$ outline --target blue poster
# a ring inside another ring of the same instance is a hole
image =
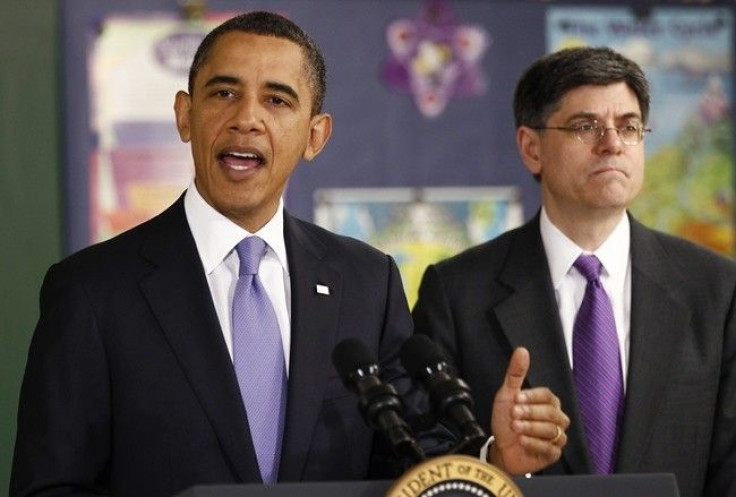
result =
[[[410,305],[416,301],[418,289],[424,271],[428,265],[451,256],[463,250],[496,237],[509,229],[519,226],[523,220],[518,188],[512,187],[437,187],[433,188],[373,188],[323,189],[315,192],[315,221],[322,226],[335,232],[362,240],[393,256],[401,273],[405,291]]]

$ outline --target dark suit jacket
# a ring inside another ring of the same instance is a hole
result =
[[[736,265],[685,241],[647,229],[631,218],[632,295],[630,349],[625,412],[616,472],[675,472],[682,496],[736,496],[736,327],[734,303],[736,287]],[[478,419],[489,420],[493,398],[503,379],[512,348],[525,345],[531,352],[531,368],[527,378],[529,386],[547,386],[560,397],[564,411],[571,417],[568,443],[559,462],[544,471],[548,474],[577,474],[590,472],[588,453],[577,407],[576,396],[546,256],[539,232],[539,216],[524,226],[427,269],[420,287],[419,299],[413,311],[416,332],[428,334],[443,347],[473,391]]]
[[[260,481],[237,381],[222,335],[198,253],[180,201],[154,219],[110,241],[86,249],[51,267],[42,286],[40,318],[32,341],[20,400],[17,439],[11,483],[11,495],[82,495],[109,493],[118,496],[166,496],[196,484]],[[290,268],[292,335],[287,411],[279,481],[354,479],[388,476],[375,461],[386,462],[385,455],[357,411],[357,397],[344,388],[332,366],[331,352],[335,344],[348,337],[360,338],[381,361],[385,379],[398,376],[397,350],[413,329],[398,271],[392,259],[367,245],[331,233],[285,214],[285,239]],[[314,290],[317,283],[329,287],[330,295],[321,295]]]

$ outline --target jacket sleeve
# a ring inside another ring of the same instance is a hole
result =
[[[69,266],[56,265],[49,270],[42,286],[40,302],[40,316],[31,343],[19,403],[17,435],[10,486],[10,496],[63,496],[102,495],[111,450],[110,423],[111,416],[110,393],[104,347],[98,333],[94,314],[84,289]]]
[[[736,496],[736,315],[736,287],[731,297],[730,306],[725,323],[723,342],[723,350],[718,395],[711,441],[711,449],[706,480],[706,490],[704,494],[706,497],[729,496]]]

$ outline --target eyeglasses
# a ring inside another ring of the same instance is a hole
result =
[[[538,130],[560,130],[574,133],[577,140],[585,144],[591,145],[596,144],[602,139],[607,131],[614,130],[617,132],[619,138],[623,144],[630,146],[638,145],[644,139],[644,134],[653,131],[640,124],[631,124],[620,127],[607,128],[595,121],[578,124],[566,127],[538,127],[532,128]]]

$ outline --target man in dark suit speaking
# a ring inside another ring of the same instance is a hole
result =
[[[683,497],[736,497],[736,264],[687,242],[643,227],[626,210],[642,187],[649,102],[648,82],[638,65],[608,48],[576,48],[549,55],[532,64],[519,81],[514,101],[518,149],[527,168],[541,183],[542,211],[524,226],[426,269],[413,313],[416,331],[430,335],[444,347],[475,393],[479,420],[491,415],[492,391],[500,384],[511,349],[523,346],[530,351],[532,366],[526,379],[531,386],[545,385],[557,394],[571,419],[568,442],[559,461],[545,470],[544,474],[674,472]]]
[[[324,59],[312,40],[292,22],[275,14],[256,12],[233,18],[211,32],[200,45],[191,67],[188,92],[178,92],[175,102],[176,123],[182,140],[191,144],[196,180],[172,207],[148,222],[116,238],[77,253],[49,269],[41,294],[41,314],[31,345],[20,401],[10,495],[107,495],[140,497],[173,495],[195,484],[389,478],[398,470],[387,448],[363,422],[355,399],[333,371],[330,355],[336,343],[346,338],[359,338],[382,364],[384,378],[406,394],[409,382],[398,367],[398,350],[413,328],[397,267],[391,258],[360,242],[339,236],[288,215],[281,198],[287,179],[301,159],[309,161],[319,154],[331,134],[332,118],[321,110],[326,86]],[[565,429],[568,421],[551,392],[538,389],[522,394],[520,387],[526,368],[512,363],[512,376],[503,398],[536,398],[534,412],[515,419],[542,417],[547,420],[545,437]],[[544,439],[513,467],[531,470],[541,462],[557,460],[565,440],[564,433],[552,443]],[[443,440],[431,437],[427,449]]]

